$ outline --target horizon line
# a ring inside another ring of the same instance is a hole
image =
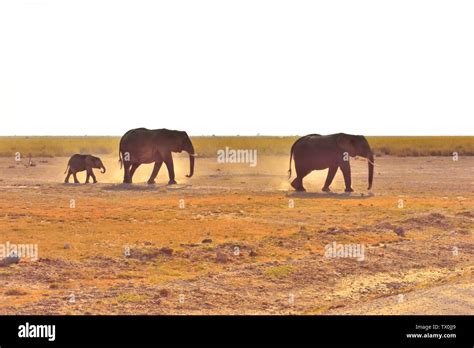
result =
[[[0,133],[0,137],[119,137],[124,135],[107,135],[103,134],[95,135],[90,135],[86,134],[82,135],[60,134],[45,134],[39,135],[35,134],[21,135],[1,135]],[[199,135],[193,134],[188,135],[191,137],[285,137],[306,136],[304,135],[315,134],[313,133],[303,134],[276,135],[274,134],[265,134],[243,135],[227,135],[213,134],[209,135],[203,134]],[[474,137],[474,135],[430,135],[386,135],[380,135],[360,134],[369,137]],[[338,134],[336,133],[329,133],[327,134],[321,134],[323,135]],[[337,132],[340,133],[346,133],[344,132]],[[351,134],[350,132],[345,134]]]

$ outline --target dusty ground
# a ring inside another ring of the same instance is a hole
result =
[[[164,166],[154,187],[145,185],[152,166],[141,166],[132,186],[122,185],[116,156],[103,159],[109,171],[104,175],[97,173],[99,184],[63,185],[67,158],[35,158],[36,166],[27,168],[9,158],[0,158],[0,243],[31,243],[39,245],[39,260],[22,259],[19,263],[0,268],[0,314],[354,314],[437,314],[474,314],[474,208],[474,157],[461,157],[456,163],[449,157],[378,158],[372,196],[366,193],[367,172],[366,163],[352,160],[354,194],[344,195],[342,175],[338,173],[332,187],[334,194],[320,193],[326,172],[313,172],[304,182],[309,193],[294,193],[286,176],[288,156],[258,157],[259,163],[254,169],[244,164],[219,164],[213,159],[197,158],[195,178],[187,179],[188,164],[185,158],[175,159],[178,185],[167,188],[167,174]],[[349,257],[325,258],[325,246],[334,242],[341,244],[358,244],[364,246],[364,261]]]

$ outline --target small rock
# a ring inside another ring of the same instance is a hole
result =
[[[205,239],[200,243],[206,244],[207,243],[212,243],[212,239],[207,238]]]
[[[12,264],[18,264],[20,261],[20,257],[15,255],[12,255],[0,260],[0,267],[6,267]]]
[[[173,250],[172,248],[164,247],[159,250],[160,252],[160,253],[170,256],[173,254]]]
[[[400,236],[404,237],[405,235],[405,231],[403,227],[399,226],[400,227],[396,227],[394,230],[395,233]]]
[[[146,241],[144,243],[145,246],[149,246],[152,245],[152,242]]]
[[[217,252],[216,257],[216,261],[219,263],[226,263],[228,260],[229,259],[228,255],[222,252]]]
[[[434,219],[444,219],[445,217],[445,216],[439,213],[431,213],[429,216]]]
[[[253,257],[257,256],[257,253],[253,250],[251,250],[249,254],[249,256]]]
[[[65,243],[63,247],[65,249],[71,249],[71,245],[69,243]]]
[[[167,289],[162,289],[159,291],[159,295],[162,297],[168,297],[170,295],[170,291]]]

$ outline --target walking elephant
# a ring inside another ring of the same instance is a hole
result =
[[[123,135],[120,141],[119,150],[119,160],[124,169],[124,183],[132,183],[132,179],[135,172],[140,165],[144,163],[154,163],[154,167],[147,184],[154,184],[157,175],[163,163],[167,166],[169,177],[168,185],[176,184],[172,154],[172,152],[180,152],[185,151],[189,154],[190,166],[190,173],[186,177],[192,177],[194,172],[194,161],[196,156],[192,142],[186,132],[166,129],[158,129],[152,130],[144,128],[140,128],[130,130]]]
[[[352,135],[341,133],[326,135],[313,134],[302,137],[295,142],[291,148],[290,159],[289,177],[291,177],[291,163],[293,155],[297,177],[292,181],[291,186],[298,191],[305,191],[302,180],[307,175],[314,170],[320,170],[329,168],[326,180],[322,190],[326,192],[330,191],[330,186],[339,167],[344,175],[345,188],[345,192],[353,192],[351,185],[351,170],[349,158],[359,156],[368,159],[368,190],[372,188],[374,165],[374,155],[365,137],[360,135]]]
[[[65,172],[67,175],[65,179],[65,183],[68,183],[71,175],[73,175],[74,181],[75,183],[79,183],[77,178],[76,173],[86,170],[87,172],[86,183],[89,183],[89,178],[92,177],[93,183],[97,183],[96,177],[93,172],[93,168],[101,169],[101,173],[105,173],[106,169],[102,162],[100,158],[90,155],[86,155],[76,154],[71,157],[69,161]]]

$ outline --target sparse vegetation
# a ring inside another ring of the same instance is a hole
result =
[[[122,185],[122,173],[115,155],[104,156],[108,170],[99,184],[63,185],[66,157],[37,159],[38,166],[32,168],[14,163],[14,158],[0,158],[0,223],[2,227],[0,243],[37,244],[39,259],[34,261],[24,257],[16,264],[0,268],[3,289],[0,293],[0,314],[106,314],[186,315],[199,314],[332,314],[336,311],[351,311],[355,314],[371,314],[363,306],[378,300],[376,310],[383,314],[437,314],[441,305],[452,306],[452,313],[471,314],[474,255],[473,231],[474,221],[471,168],[474,164],[474,157],[465,157],[456,162],[447,157],[392,158],[383,156],[377,161],[373,195],[366,194],[367,168],[363,161],[354,161],[353,182],[356,193],[345,195],[342,173],[337,173],[330,195],[320,191],[326,177],[326,171],[315,171],[308,179],[306,193],[294,193],[287,178],[288,155],[262,156],[256,168],[243,164],[220,164],[213,158],[200,158],[198,171],[193,178],[185,178],[188,162],[186,157],[176,158],[178,186],[167,186],[168,174],[164,167],[155,185],[146,185],[152,164],[139,168],[137,181],[132,185]],[[437,289],[439,284],[452,289],[451,303],[438,301],[407,308],[396,302],[396,294]],[[326,245],[333,244],[362,244],[365,248],[364,260],[325,257]],[[185,208],[179,208],[180,198],[185,200]],[[73,210],[69,204],[72,198],[76,200]],[[226,255],[219,263],[218,254]]]
[[[130,302],[134,303],[138,303],[142,302],[146,300],[146,296],[130,293],[132,294],[127,293],[125,294],[121,294],[117,296],[114,300],[119,303],[126,303]]]
[[[5,295],[8,296],[22,296],[27,295],[27,292],[24,291],[20,289],[10,289],[6,291],[5,290]]]
[[[294,270],[294,268],[290,265],[280,265],[282,266],[277,266],[268,268],[264,271],[266,275],[272,278],[282,278],[286,277],[291,274]]]

